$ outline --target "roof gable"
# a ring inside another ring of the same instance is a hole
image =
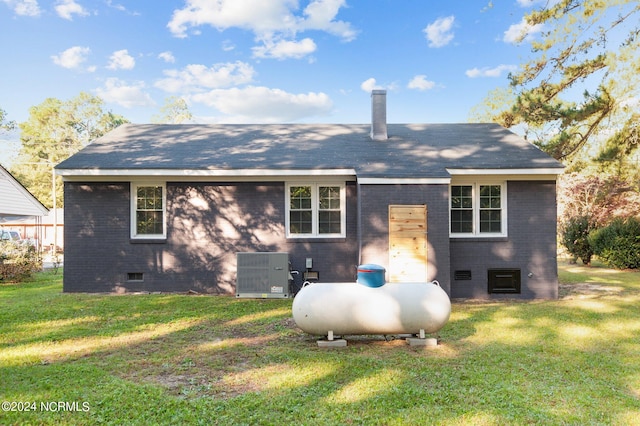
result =
[[[48,214],[48,209],[38,200],[0,164],[0,199],[2,202],[0,205],[0,216],[43,216]]]

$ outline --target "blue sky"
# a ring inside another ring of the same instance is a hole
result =
[[[67,100],[84,90],[104,98],[106,108],[137,123],[150,122],[168,96],[183,96],[187,101],[197,123],[317,122],[366,123],[370,120],[370,89],[387,89],[388,122],[466,122],[470,111],[490,90],[507,84],[507,75],[530,56],[530,42],[542,28],[526,28],[521,17],[546,0],[268,0],[137,0],[0,0],[0,32],[3,42],[3,64],[0,68],[0,107],[7,112],[9,120],[26,121],[29,108],[51,97]],[[521,44],[514,41],[524,30],[528,35]]]

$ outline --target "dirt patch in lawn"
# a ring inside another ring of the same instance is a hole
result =
[[[594,297],[606,295],[614,295],[623,292],[625,288],[595,283],[574,283],[570,284],[559,284],[559,298],[564,299]]]
[[[168,336],[154,340],[164,347],[164,355],[152,363],[147,363],[145,359],[139,359],[129,371],[119,373],[123,378],[140,383],[148,383],[161,386],[170,394],[178,397],[189,398],[211,397],[218,399],[226,399],[253,392],[259,392],[269,388],[269,378],[280,376],[287,371],[286,366],[274,365],[268,359],[273,356],[271,349],[276,346],[279,339],[302,341],[306,336],[296,328],[293,318],[287,317],[265,324],[243,323],[231,325],[213,323],[199,331],[195,339],[188,341],[174,339],[175,336]]]

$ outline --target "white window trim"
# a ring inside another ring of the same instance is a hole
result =
[[[346,238],[346,185],[344,181],[337,182],[333,181],[316,181],[312,182],[306,181],[301,181],[297,182],[287,182],[286,186],[285,206],[286,238]],[[325,234],[319,234],[318,229],[319,193],[318,186],[340,186],[340,192],[341,233]],[[290,188],[293,186],[311,186],[312,212],[312,224],[313,232],[308,234],[294,234],[290,232]]]
[[[133,239],[165,239],[167,231],[167,217],[166,206],[167,202],[166,189],[166,182],[140,181],[142,182],[131,182],[130,197],[130,237]],[[162,194],[163,204],[162,208],[163,212],[163,230],[162,234],[137,234],[137,218],[136,216],[137,188],[145,186],[162,186]]]
[[[449,234],[451,238],[485,238],[508,237],[507,201],[508,197],[507,190],[507,181],[484,180],[470,181],[465,180],[461,181],[456,181],[450,184],[449,189],[448,210]],[[455,233],[451,232],[451,191],[453,186],[472,186],[473,208],[473,232],[469,233]],[[480,232],[480,194],[479,187],[489,185],[501,185],[501,228],[502,232],[496,233]]]

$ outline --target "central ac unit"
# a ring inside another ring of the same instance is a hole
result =
[[[288,253],[256,252],[242,252],[237,254],[237,272],[236,297],[257,298],[289,298],[289,268]]]

